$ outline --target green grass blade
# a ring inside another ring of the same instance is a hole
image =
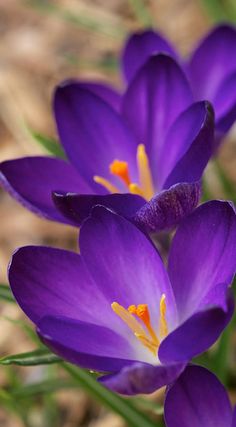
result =
[[[56,363],[61,362],[61,359],[57,356],[46,349],[38,349],[34,351],[18,354],[13,355],[9,356],[6,356],[0,359],[0,365],[10,365],[29,366],[40,365]]]
[[[62,148],[58,142],[52,138],[50,138],[46,136],[36,132],[30,130],[30,133],[34,140],[42,146],[49,154],[59,158],[65,159],[67,157],[66,156]]]
[[[69,364],[63,363],[64,368],[74,379],[77,383],[93,397],[98,400],[103,404],[116,413],[122,417],[127,424],[131,427],[161,427],[163,426],[159,423],[151,421],[148,417],[137,409],[135,407],[130,399],[126,399],[110,391],[104,387],[92,377],[92,375],[85,371]]]
[[[4,284],[0,284],[0,300],[3,300],[11,303],[15,303],[16,302],[14,298],[10,288],[9,286]]]

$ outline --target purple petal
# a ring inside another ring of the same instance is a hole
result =
[[[107,103],[115,110],[118,112],[120,111],[121,99],[121,94],[115,89],[111,86],[106,84],[107,83],[99,82],[81,81],[77,81],[78,84],[82,87],[88,90],[101,98]],[[75,81],[70,81],[70,83],[75,83],[77,82]]]
[[[192,97],[188,82],[182,70],[171,57],[164,55],[158,55],[150,58],[138,72],[128,88],[123,100],[123,113],[128,123],[135,133],[138,143],[145,143],[154,181],[157,187],[158,171],[158,156],[165,140],[166,135],[169,128],[181,112],[188,107],[192,101]]]
[[[201,42],[193,54],[189,64],[189,75],[196,99],[207,99],[213,102],[216,93],[220,85],[226,77],[234,71],[236,71],[236,58],[234,54],[236,46],[236,30],[232,27],[228,25],[221,25],[221,26],[214,28]]]
[[[88,217],[92,208],[96,205],[101,205],[106,207],[127,218],[133,217],[137,211],[145,204],[145,200],[141,197],[136,195],[130,194],[125,194],[95,195],[84,195],[68,193],[66,194],[55,193],[53,196],[54,202],[59,211],[67,218],[76,225],[81,225],[84,220]]]
[[[130,36],[126,42],[123,50],[121,59],[122,63],[123,73],[125,77],[128,82],[132,80],[139,68],[145,63],[149,56],[159,53],[167,53],[174,57],[178,57],[174,49],[170,44],[161,34],[156,32],[152,30],[146,30],[141,32],[135,33]]]
[[[233,417],[231,427],[236,427],[236,407],[234,407],[233,413]]]
[[[134,353],[128,342],[118,334],[107,327],[98,326],[93,324],[86,323],[60,316],[56,317],[48,316],[40,320],[37,331],[40,337],[47,346],[54,352],[66,360],[82,367],[102,371],[116,371],[125,366],[133,363],[132,357],[135,357]]]
[[[158,356],[162,363],[187,362],[191,360],[195,356],[205,351],[213,345],[229,322],[230,321],[234,311],[234,302],[231,293],[229,293],[226,310],[219,308],[209,308],[195,313],[176,329],[169,334],[167,336],[161,343],[158,353]]]
[[[98,175],[110,180],[116,185],[120,185],[120,180],[111,175],[109,170],[109,166],[112,161],[116,159],[128,162],[130,174],[133,181],[137,181],[136,154],[136,148],[137,144],[118,114],[102,99],[78,83],[65,83],[58,87],[55,94],[54,104],[55,114],[59,135],[68,157],[95,191],[102,194],[103,186],[96,184],[93,180],[93,176]]]
[[[79,243],[82,257],[89,271],[103,293],[110,302],[116,302],[127,308],[129,305],[148,304],[153,324],[158,324],[159,314],[159,303],[163,292],[166,296],[167,304],[169,305],[168,320],[168,324],[175,325],[175,305],[168,277],[161,259],[156,249],[150,240],[133,224],[122,217],[102,207],[94,207],[91,218],[84,222],[81,229]],[[121,326],[124,322],[120,321]]]
[[[36,324],[42,316],[53,315],[60,315],[69,317],[86,322],[109,326],[113,325],[118,331],[119,327],[118,320],[112,311],[110,305],[106,300],[90,276],[79,255],[72,252],[51,248],[30,246],[19,249],[13,256],[9,269],[9,280],[12,291],[18,303],[30,319]]]
[[[230,129],[236,119],[236,72],[234,72],[226,78],[219,87],[219,88],[213,101],[216,114],[216,128],[218,132],[225,133]]]
[[[200,180],[203,172],[213,152],[214,132],[214,113],[211,105],[207,102],[199,102],[194,104],[186,110],[179,116],[170,129],[167,135],[158,160],[158,165],[159,187],[169,188],[172,185],[181,182],[192,182]]]
[[[185,183],[177,184],[168,189],[161,192],[138,210],[133,219],[133,220],[136,225],[147,233],[155,232],[175,227],[175,226],[197,206],[200,196],[200,183],[196,182],[197,183]]]
[[[219,294],[217,285],[224,284],[225,288],[225,293],[233,278],[236,268],[236,217],[234,209],[229,202],[217,201],[211,201],[200,206],[190,215],[185,219],[179,227],[173,240],[169,256],[169,274],[176,300],[180,321],[183,321],[197,310],[206,307],[206,305],[219,305]],[[224,299],[220,305],[224,310]],[[208,294],[211,298],[206,298]]]
[[[198,366],[189,366],[185,370],[174,384],[169,389],[166,396],[164,408],[166,427],[231,427],[232,413],[230,402],[225,389],[214,374],[202,367]]]
[[[0,164],[0,183],[16,200],[32,211],[46,218],[63,222],[68,222],[62,214],[56,209],[51,197],[52,191],[68,191],[86,193],[91,192],[91,188],[83,180],[75,169],[65,161],[49,157],[27,157],[21,159],[6,161]]]
[[[138,363],[131,365],[132,366],[124,367],[119,373],[100,377],[99,380],[104,385],[110,389],[121,394],[128,395],[133,395],[143,393],[151,393],[164,386],[173,382],[180,374],[183,370],[185,366],[184,364],[176,364],[152,366],[153,365]]]

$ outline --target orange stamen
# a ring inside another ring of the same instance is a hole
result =
[[[129,176],[128,163],[124,161],[114,160],[109,166],[110,172],[114,175],[118,176],[128,187],[131,183],[130,177]]]
[[[166,298],[165,294],[162,294],[160,302],[160,319],[159,324],[160,324],[159,328],[160,330],[160,334],[161,338],[163,338],[168,335],[168,327],[166,317]]]

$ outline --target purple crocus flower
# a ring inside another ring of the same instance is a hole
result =
[[[178,61],[181,63],[187,75],[193,91],[195,100],[207,99],[211,102],[214,108],[216,117],[216,136],[217,141],[230,129],[236,118],[236,59],[234,54],[236,47],[236,31],[234,27],[229,25],[224,24],[216,27],[207,34],[194,50],[187,61],[180,59],[174,47],[160,34],[152,30],[147,30],[131,35],[124,47],[122,57],[122,68],[126,81],[130,82],[134,77],[138,70],[153,53],[162,52],[167,52]]]
[[[130,219],[149,232],[175,226],[181,219],[195,208],[199,199],[199,181],[213,150],[214,117],[212,108],[208,102],[204,101],[193,103],[193,98],[186,76],[174,59],[166,55],[161,54],[148,59],[132,81],[122,99],[110,88],[101,85],[68,81],[59,86],[55,92],[54,105],[55,117],[60,138],[64,149],[70,162],[48,157],[30,157],[3,162],[0,166],[0,180],[5,189],[28,208],[47,218],[79,226],[88,215],[92,206],[101,204]],[[54,205],[51,195],[54,191]]]
[[[99,379],[106,386],[122,394],[150,393],[160,387],[173,381],[183,370],[192,357],[204,351],[214,343],[231,318],[234,306],[229,287],[236,269],[236,214],[230,203],[221,201],[212,201],[200,206],[181,223],[173,239],[166,269],[158,252],[149,238],[134,225],[123,217],[101,206],[93,208],[91,215],[82,225],[79,238],[80,255],[65,250],[42,247],[23,247],[14,253],[9,269],[9,281],[16,300],[27,315],[36,325],[39,336],[48,347],[68,361],[86,368],[107,373]]]
[[[166,396],[164,409],[166,426],[171,427],[236,427],[236,410],[233,411],[226,391],[224,387],[213,373],[202,367],[198,366],[188,366],[175,383],[169,389]]]

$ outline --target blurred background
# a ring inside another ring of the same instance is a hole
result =
[[[28,155],[46,154],[43,148],[34,141],[26,127],[52,137],[57,137],[51,109],[51,99],[54,86],[61,80],[70,77],[104,80],[122,88],[122,78],[118,65],[121,48],[129,32],[152,25],[170,39],[183,55],[188,55],[196,43],[216,21],[234,19],[236,12],[234,3],[220,1],[202,0],[152,0],[148,1],[126,0],[64,0],[46,1],[0,0],[0,161]],[[60,225],[38,218],[19,205],[0,189],[0,283],[7,283],[6,269],[11,255],[16,247],[31,244],[40,244],[66,248],[76,249],[78,232],[71,227]],[[77,426],[106,427],[118,427],[124,425],[122,420],[117,416],[108,412],[93,401],[81,390],[63,390],[53,395],[49,394],[45,397],[36,396],[29,407],[22,401],[29,413],[28,425],[32,427],[45,426],[53,426],[73,427]],[[1,317],[0,350],[2,355],[27,351],[34,347],[28,338],[24,328],[18,328],[23,316],[15,305],[1,304],[0,309]],[[0,387],[4,389],[18,381],[22,381],[27,384],[50,374],[47,370],[57,368],[46,368],[38,367],[23,369],[0,369]],[[233,130],[220,152],[219,158],[227,175],[235,182],[235,162],[236,146]],[[0,427],[20,427],[28,424],[13,413],[15,411],[3,404],[0,408]],[[216,196],[220,197],[222,192],[221,184],[209,167],[207,174]],[[157,395],[150,399],[158,399]]]

